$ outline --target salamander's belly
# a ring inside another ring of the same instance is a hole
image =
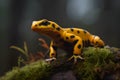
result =
[[[64,41],[63,42],[59,42],[59,45],[57,42],[56,45],[57,47],[64,50],[69,53],[73,53],[73,50],[75,43],[72,43]]]

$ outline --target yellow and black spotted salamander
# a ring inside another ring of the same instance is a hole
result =
[[[89,32],[83,29],[77,28],[63,28],[61,27],[56,23],[52,21],[50,21],[46,19],[43,19],[38,21],[33,21],[32,26],[31,25],[32,30],[40,34],[43,34],[51,38],[52,40],[50,46],[50,51],[49,55],[51,60],[54,59],[56,59],[56,52],[57,48],[59,48],[63,49],[68,52],[73,54],[69,59],[70,61],[73,57],[75,63],[76,62],[77,62],[78,57],[80,59],[85,59],[81,57],[82,49],[85,47],[91,46],[98,47],[104,47],[104,43],[103,40],[100,39],[100,37],[90,34]]]

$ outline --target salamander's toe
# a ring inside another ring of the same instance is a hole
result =
[[[46,62],[51,62],[56,60],[56,58],[54,56],[53,58],[45,59]]]
[[[72,59],[74,59],[74,64],[77,63],[78,58],[79,59],[84,60],[84,58],[79,55],[75,55],[71,56],[68,60],[69,61]]]

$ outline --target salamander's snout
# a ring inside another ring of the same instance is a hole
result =
[[[34,32],[37,28],[37,21],[33,21],[32,24],[31,28]]]

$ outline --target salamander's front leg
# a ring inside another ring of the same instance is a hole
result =
[[[68,59],[69,60],[74,59],[74,63],[78,62],[77,61],[77,59],[85,59],[81,57],[81,52],[83,48],[83,46],[82,39],[80,37],[73,34],[68,33],[65,35],[69,38],[66,38],[66,42],[67,41],[71,43],[74,43],[73,52],[73,56]]]
[[[47,59],[45,60],[47,61],[51,61],[56,60],[56,53],[57,47],[53,44],[53,40],[50,45],[50,50],[49,57],[51,58]]]
[[[68,59],[69,60],[71,60],[73,58],[74,59],[74,63],[78,62],[77,61],[77,59],[79,59],[83,60],[84,58],[81,57],[81,51],[83,47],[82,46],[82,40],[79,38],[78,37],[76,44],[74,46],[73,52],[73,56]]]

